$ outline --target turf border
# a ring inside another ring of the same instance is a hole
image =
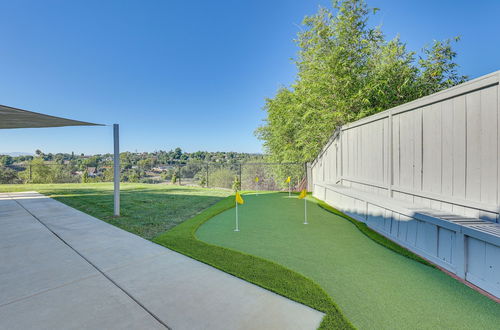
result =
[[[317,284],[310,279],[292,270],[271,261],[230,249],[206,243],[197,239],[195,235],[196,230],[204,223],[213,217],[225,211],[234,207],[234,194],[218,202],[200,213],[194,217],[159,235],[152,240],[154,242],[195,259],[281,295],[325,313],[319,329],[354,329],[353,325],[345,317],[329,295]]]

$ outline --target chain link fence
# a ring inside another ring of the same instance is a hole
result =
[[[0,184],[21,184],[38,183],[42,184],[57,183],[68,183],[113,182],[113,176],[112,165],[99,165],[94,167],[88,166],[80,166],[68,164],[45,163],[43,164],[17,164],[0,166]]]
[[[155,184],[170,184],[216,188],[248,190],[261,190],[274,191],[291,189],[296,190],[302,189],[307,179],[305,163],[229,163],[175,162],[177,163],[159,164],[147,166],[124,165],[121,170],[121,182],[131,182]],[[113,165],[107,163],[94,166],[87,166],[67,164],[43,163],[45,164],[17,164],[5,166],[0,166],[0,184],[55,183],[78,183],[113,182]],[[286,181],[290,176],[290,186]]]

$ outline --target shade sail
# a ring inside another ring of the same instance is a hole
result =
[[[43,114],[29,111],[6,106],[0,104],[0,129],[29,128],[55,127],[72,126],[104,126],[101,124],[92,123],[57,117]]]

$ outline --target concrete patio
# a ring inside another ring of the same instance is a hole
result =
[[[5,329],[174,329],[316,329],[324,314],[268,291],[122,230],[35,192],[0,194],[0,328]]]

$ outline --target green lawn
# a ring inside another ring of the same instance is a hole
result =
[[[364,329],[429,329],[433,328],[458,329],[498,329],[500,322],[500,305],[488,299],[438,270],[396,253],[370,239],[344,218],[326,211],[311,199],[309,203],[309,225],[303,225],[303,201],[292,198],[287,198],[287,194],[270,194],[244,196],[245,204],[240,207],[240,232],[234,232],[234,209],[220,213],[199,227],[196,234],[199,239],[211,244],[259,257],[284,266],[305,276],[321,286],[335,302],[346,316],[356,327]]]
[[[29,191],[38,191],[77,209],[145,238],[150,239],[197,214],[230,194],[230,191],[170,185],[121,183],[121,215],[118,219],[113,217],[113,183],[89,183],[87,184],[37,184],[15,185],[0,185],[0,192]]]

